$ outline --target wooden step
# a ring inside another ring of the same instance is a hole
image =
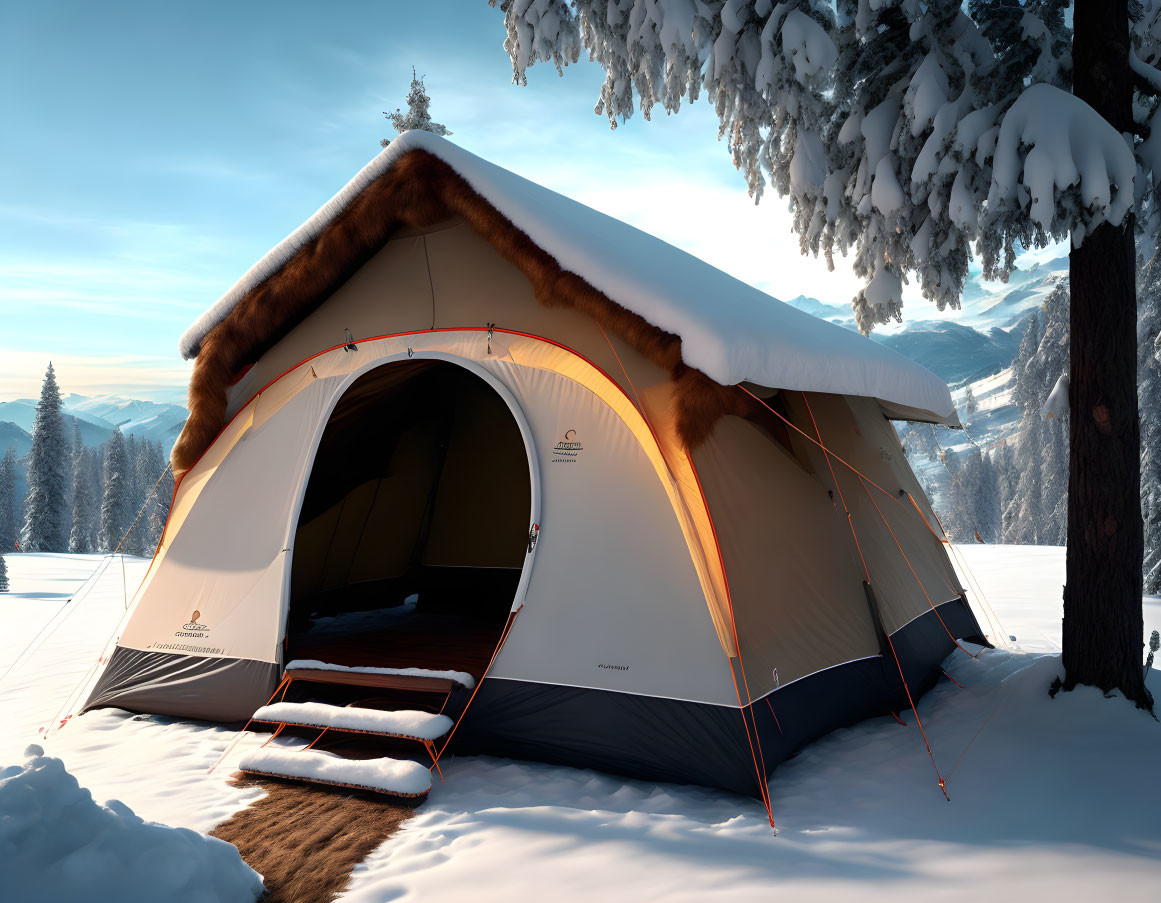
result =
[[[279,702],[259,708],[251,719],[256,722],[306,727],[411,739],[427,743],[440,739],[452,729],[454,722],[446,715],[410,710],[389,711],[353,706],[336,706],[315,702],[297,703]]]
[[[475,683],[474,678],[466,672],[433,670],[417,668],[385,668],[365,666],[345,666],[311,660],[295,660],[285,666],[285,675],[291,679],[324,683],[429,692],[448,693],[460,687],[472,688]]]
[[[426,796],[431,788],[430,771],[416,761],[386,757],[367,759],[347,759],[329,752],[314,750],[297,751],[268,747],[253,750],[243,755],[238,768],[248,774],[297,780],[369,791],[403,797],[416,798]]]

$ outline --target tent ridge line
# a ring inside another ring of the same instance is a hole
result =
[[[401,227],[424,227],[458,214],[497,254],[520,270],[528,280],[539,306],[571,308],[616,332],[643,355],[668,372],[675,385],[677,432],[688,448],[695,448],[706,439],[719,418],[744,406],[728,388],[683,361],[681,337],[656,326],[602,292],[577,273],[566,268],[478,192],[460,173],[432,152],[417,147],[402,154],[363,187],[323,227],[239,298],[199,341],[189,391],[190,417],[171,455],[176,470],[187,470],[216,434],[226,415],[228,383],[244,364],[256,360],[310,312],[321,306],[333,291],[363,265]]]

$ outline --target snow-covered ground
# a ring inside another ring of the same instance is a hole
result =
[[[650,784],[592,772],[488,758],[452,759],[419,813],[358,868],[343,901],[496,899],[769,900],[1038,900],[1151,899],[1161,879],[1161,821],[1155,799],[1161,724],[1122,701],[1085,688],[1049,700],[1046,687],[1057,674],[1064,553],[1060,548],[973,545],[959,549],[1015,643],[972,659],[957,651],[945,664],[963,688],[944,680],[918,706],[952,802],[944,801],[918,731],[883,718],[833,733],[777,769],[770,784],[780,834],[771,831],[758,801],[701,788]],[[218,727],[106,710],[74,718],[43,740],[39,734],[91,667],[124,611],[119,562],[96,557],[7,555],[14,594],[0,598],[0,676],[43,625],[60,612],[58,629],[0,681],[0,764],[19,764],[28,742],[39,742],[100,799],[117,798],[146,819],[205,832],[262,793],[227,785],[233,762],[256,741],[244,740],[213,775],[206,772],[234,737]],[[105,567],[65,620],[62,605],[94,569]],[[1147,598],[1145,630],[1161,629],[1161,598]],[[131,588],[147,564],[128,558],[125,575]],[[1154,669],[1148,683],[1161,699],[1161,674]]]
[[[5,900],[53,903],[87,903],[106,900],[121,903],[240,903],[257,899],[263,891],[261,876],[243,862],[235,846],[191,831],[146,822],[117,800],[99,806],[57,758],[44,756],[40,746],[31,745],[25,765],[0,768],[0,864]]]

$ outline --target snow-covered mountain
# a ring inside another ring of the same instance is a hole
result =
[[[27,399],[10,402],[0,402],[0,427],[11,427],[28,437],[26,442],[31,443],[30,435],[35,417],[35,402]],[[65,412],[66,433],[71,441],[74,421],[79,425],[83,443],[91,447],[101,444],[112,435],[113,427],[73,413],[66,407]],[[8,446],[19,446],[18,436],[10,429],[0,429],[0,456]],[[11,441],[5,442],[5,436],[10,437]]]
[[[107,427],[110,431],[118,426],[125,435],[132,434],[154,441],[160,441],[167,450],[176,440],[188,416],[188,410],[180,405],[120,397],[109,395],[90,397],[78,395],[67,395],[63,400],[67,412],[83,420]]]
[[[836,324],[852,329],[856,328],[853,314],[849,304],[828,304],[810,296],[800,295],[794,298],[784,301],[789,305],[812,315]]]
[[[26,454],[31,446],[31,437],[29,433],[14,423],[0,421],[0,458],[10,448],[14,449],[15,453],[18,458]]]
[[[92,397],[70,394],[62,398],[70,438],[74,418],[79,424],[83,443],[89,446],[99,445],[109,438],[117,426],[124,434],[161,442],[167,452],[174,444],[189,413],[180,405],[147,401],[109,395]],[[0,403],[0,456],[9,447],[14,447],[21,456],[27,451],[35,415],[36,399],[20,399]]]
[[[1018,326],[1006,328],[994,327],[985,332],[954,321],[920,320],[905,325],[901,331],[891,334],[873,333],[872,338],[926,367],[950,385],[954,387],[998,373],[1010,365],[1019,346],[1022,331]]]

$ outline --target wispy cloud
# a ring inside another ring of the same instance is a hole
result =
[[[38,397],[47,365],[51,359],[62,392],[86,395],[123,394],[145,399],[183,403],[192,365],[179,359],[145,355],[112,354],[108,355],[60,354],[49,335],[22,341],[20,348],[0,346],[0,400]]]

